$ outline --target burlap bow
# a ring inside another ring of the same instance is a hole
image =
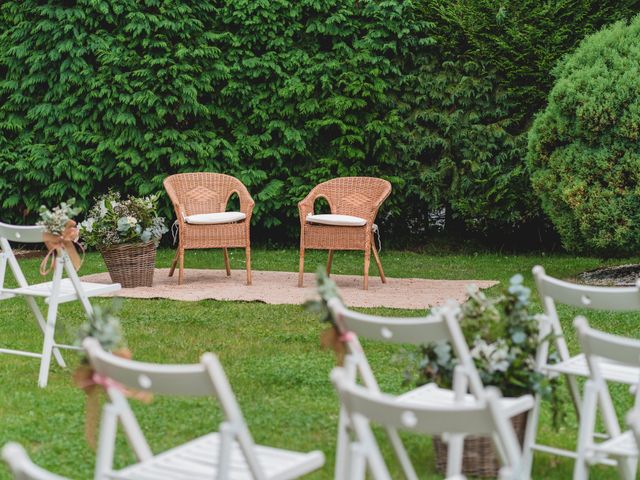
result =
[[[320,339],[322,348],[334,350],[337,365],[342,367],[347,350],[346,343],[354,340],[356,335],[352,332],[347,330],[343,325],[342,319],[338,317],[334,321],[331,326],[322,332]]]
[[[73,378],[75,385],[85,391],[86,395],[85,437],[90,447],[95,451],[97,444],[96,440],[100,414],[100,408],[101,392],[105,392],[108,389],[114,388],[127,397],[136,399],[149,404],[153,398],[153,393],[129,389],[110,378],[96,373],[90,365],[83,364],[78,367],[74,373]],[[131,359],[131,352],[127,349],[122,349],[112,353],[125,359]]]
[[[40,265],[40,271],[41,275],[46,275],[53,270],[55,264],[55,260],[58,255],[62,254],[62,250],[66,251],[76,271],[80,269],[84,258],[84,248],[78,243],[79,235],[79,230],[74,220],[68,220],[61,235],[57,235],[45,232],[43,236],[44,242],[49,251]],[[83,254],[82,259],[76,250],[76,245]]]

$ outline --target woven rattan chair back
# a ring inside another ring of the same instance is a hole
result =
[[[179,267],[178,283],[182,284],[184,276],[184,249],[223,248],[227,277],[231,274],[227,248],[245,248],[246,256],[247,284],[251,285],[250,226],[252,212],[255,204],[246,187],[237,178],[224,174],[207,172],[172,174],[164,180],[163,184],[173,204],[177,218],[176,222],[179,231],[178,248],[168,276],[172,276],[178,263]],[[226,210],[230,199],[235,193],[238,197],[241,211],[246,219],[233,223],[211,224],[189,224],[185,218],[192,215],[220,213]]]
[[[298,204],[301,226],[299,284],[302,288],[304,277],[304,253],[306,249],[320,249],[329,251],[326,273],[330,273],[334,250],[357,250],[364,251],[364,289],[368,289],[368,276],[371,250],[373,252],[382,282],[387,283],[373,238],[374,223],[380,206],[391,192],[391,184],[383,179],[371,177],[341,177],[324,182],[314,187],[307,196]],[[364,226],[356,226],[318,225],[307,222],[307,216],[313,214],[316,201],[321,198],[326,199],[332,214],[355,216],[367,221]]]
[[[224,174],[201,172],[203,173],[189,173],[172,175],[164,180],[164,186],[174,204],[178,203],[184,207],[184,215],[189,215],[224,212],[231,196],[235,193],[239,196],[248,194],[247,188],[237,178]]]
[[[329,205],[331,213],[345,215],[357,216],[373,223],[379,207],[391,192],[391,184],[384,179],[369,177],[344,177],[330,180],[317,185],[311,192],[314,196],[314,203],[319,198],[325,198]]]

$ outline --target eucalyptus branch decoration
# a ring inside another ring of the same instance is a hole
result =
[[[342,301],[338,288],[334,281],[327,275],[322,267],[319,267],[316,273],[317,291],[319,299],[305,302],[305,310],[318,315],[321,322],[325,322],[331,325],[321,333],[320,340],[322,348],[334,350],[337,364],[342,366],[346,352],[343,328],[332,315],[327,305],[331,299],[336,298]]]
[[[88,337],[94,338],[99,342],[103,349],[123,358],[131,359],[132,355],[125,342],[118,313],[121,309],[122,299],[114,299],[112,303],[105,307],[97,305],[93,307],[93,314],[80,326],[75,344],[80,347],[84,339]],[[74,384],[86,392],[86,401],[85,436],[91,448],[95,450],[96,446],[96,436],[99,420],[101,394],[106,384],[117,385],[112,381],[102,378],[94,372],[87,357],[85,355],[73,375]],[[138,399],[146,403],[152,401],[152,395],[147,392],[134,391],[117,386],[126,396]]]

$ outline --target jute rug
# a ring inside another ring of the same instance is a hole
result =
[[[168,277],[168,269],[155,269],[153,286],[122,289],[114,295],[132,298],[162,298],[185,301],[197,301],[207,299],[245,301],[258,301],[270,304],[301,304],[310,299],[316,298],[314,273],[305,274],[305,288],[297,288],[297,272],[253,271],[253,285],[247,287],[245,270],[232,270],[231,276],[227,277],[224,270],[186,269],[184,283],[179,287],[177,283],[177,271],[173,278]],[[448,300],[464,301],[467,297],[466,286],[473,283],[481,288],[487,288],[499,283],[495,281],[465,280],[436,280],[412,278],[387,278],[387,284],[382,284],[379,277],[370,276],[368,291],[362,290],[362,276],[344,275],[332,275],[346,304],[353,307],[382,307],[416,309],[423,309],[443,304]],[[82,276],[82,280],[100,283],[111,283],[107,272]]]

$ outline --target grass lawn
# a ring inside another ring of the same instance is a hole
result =
[[[249,302],[141,300],[125,299],[121,316],[126,339],[136,359],[155,362],[196,362],[203,351],[215,351],[220,357],[256,442],[303,451],[319,448],[328,458],[324,469],[308,478],[332,478],[338,405],[328,377],[334,362],[330,353],[319,349],[319,332],[325,327],[300,307]],[[12,439],[23,443],[37,463],[57,473],[74,478],[91,478],[95,456],[84,440],[84,394],[71,384],[70,373],[78,361],[77,353],[67,352],[65,357],[71,365],[70,371],[53,366],[46,390],[37,388],[38,360],[6,355],[0,357],[0,445]],[[452,279],[494,279],[504,282],[514,273],[524,273],[528,285],[532,287],[531,266],[542,263],[551,275],[566,278],[604,264],[640,262],[640,258],[606,262],[596,259],[557,255],[506,255],[468,251],[461,253],[426,252],[420,253],[382,251],[382,261],[388,276]],[[216,428],[221,414],[212,399],[157,398],[149,405],[133,405],[153,450],[159,451]],[[0,336],[3,347],[41,350],[41,339],[31,314],[22,298],[0,302]],[[402,348],[365,342],[366,352],[384,390],[402,392],[402,365],[393,359]],[[254,270],[296,270],[298,258],[295,250],[255,250],[252,256]],[[570,411],[567,393],[567,420],[558,430],[552,427],[548,410],[543,412],[541,438],[561,446],[574,447],[577,421]],[[637,337],[637,315],[604,313],[587,315],[596,328]],[[437,478],[430,438],[407,437],[407,447],[426,478]],[[573,466],[571,461],[540,454],[536,455],[534,478],[569,479]],[[59,341],[72,341],[83,314],[76,304],[61,306]],[[223,268],[221,251],[189,251],[186,257],[186,267]],[[334,273],[361,273],[362,255],[337,252],[334,261]],[[104,271],[104,264],[98,254],[87,254],[82,274]],[[307,271],[312,271],[327,258],[324,252],[308,252],[306,260]],[[30,281],[38,281],[37,259],[21,261]],[[617,478],[614,468],[596,467],[593,471],[594,478]],[[614,391],[621,412],[630,406],[626,389]],[[559,308],[568,333],[577,309]],[[121,438],[117,461],[122,465],[133,459]],[[158,267],[169,267],[173,252],[162,249],[158,254]],[[234,250],[231,258],[232,268],[244,268],[244,254]],[[395,315],[418,315],[424,312],[394,310]],[[402,478],[397,464],[389,461],[395,477]],[[9,478],[5,467],[0,465],[0,479]],[[391,309],[370,309],[374,313],[391,314]],[[573,334],[568,339],[573,352],[577,347]],[[109,299],[98,299],[96,303],[107,303]]]

